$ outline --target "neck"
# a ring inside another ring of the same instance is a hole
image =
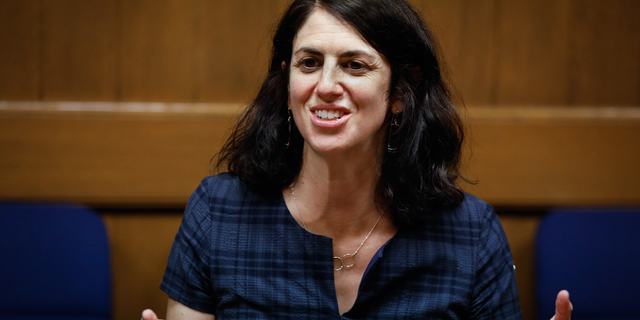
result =
[[[330,158],[308,151],[311,148],[305,148],[302,168],[294,187],[300,210],[304,220],[311,232],[325,235],[334,238],[347,234],[351,235],[368,232],[381,213],[375,204],[375,191],[379,178],[381,157],[370,156],[339,154],[332,154]]]

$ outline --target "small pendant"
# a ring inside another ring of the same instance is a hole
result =
[[[344,268],[348,268],[346,269],[353,267],[355,263],[355,255],[353,254],[346,254],[341,257],[337,256],[333,256],[334,262],[334,269],[335,271],[339,271],[343,269]],[[339,267],[335,266],[339,265]]]

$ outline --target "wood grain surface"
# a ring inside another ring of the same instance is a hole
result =
[[[160,0],[103,1],[58,0],[26,1],[0,0],[0,40],[4,44],[0,50],[0,100],[98,101],[187,102],[244,102],[251,99],[264,75],[270,49],[270,38],[280,13],[288,1]],[[430,25],[439,42],[459,98],[469,105],[624,106],[640,105],[640,14],[640,2],[633,0],[509,0],[465,1],[461,0],[411,1]]]

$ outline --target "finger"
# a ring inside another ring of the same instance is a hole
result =
[[[569,296],[569,291],[563,290],[558,293],[556,301],[556,310],[554,318],[556,320],[570,320],[572,311],[573,311],[573,307],[570,301]]]
[[[158,320],[158,318],[156,314],[150,309],[147,309],[142,312],[142,320]]]

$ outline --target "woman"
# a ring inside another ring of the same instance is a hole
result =
[[[216,318],[257,319],[307,318],[312,319],[346,318],[521,319],[510,251],[501,224],[490,206],[457,188],[463,129],[443,80],[433,40],[421,19],[404,0],[295,0],[284,15],[274,37],[270,69],[263,86],[221,151],[218,166],[227,163],[229,173],[206,178],[190,199],[181,228],[174,243],[161,289],[169,295],[168,319],[212,319]],[[569,314],[568,298],[563,292],[559,299],[562,312]],[[151,311],[143,312],[145,320],[156,318]]]

